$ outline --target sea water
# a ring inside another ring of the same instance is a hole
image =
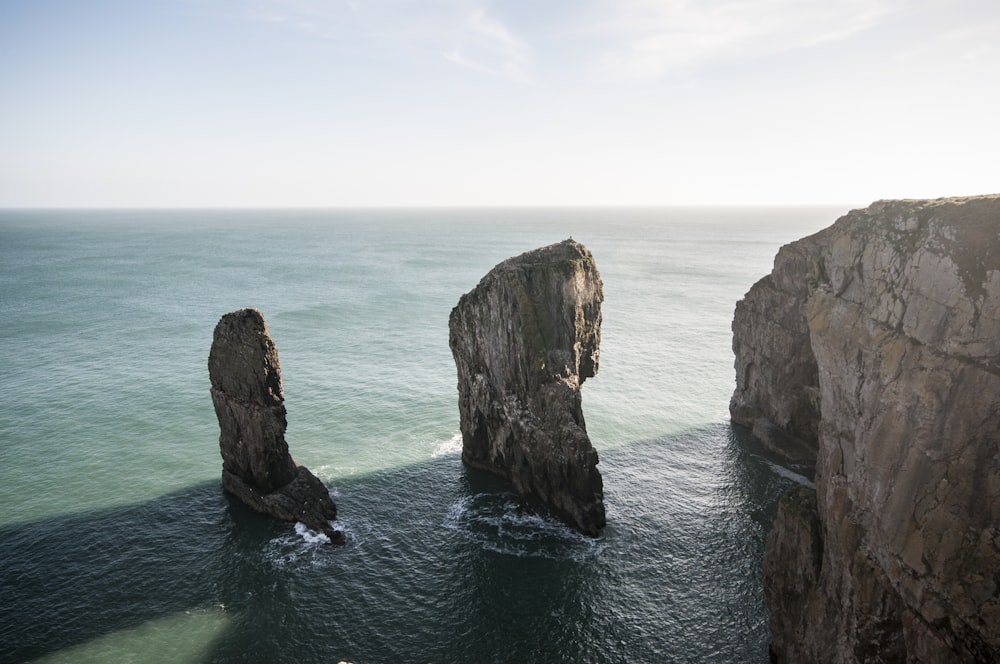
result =
[[[758,565],[779,494],[801,477],[798,469],[781,467],[728,421],[727,405],[734,386],[730,328],[734,304],[769,267],[779,246],[830,224],[842,210],[811,208],[634,209],[1,211],[0,216],[0,359],[3,406],[0,410],[0,661],[87,662],[643,662],[766,662],[769,634]],[[571,236],[592,250],[605,285],[599,373],[583,386],[583,408],[604,479],[608,526],[599,539],[582,537],[544,514],[525,514],[505,483],[461,464],[455,369],[448,346],[448,315],[460,297],[500,260]],[[290,451],[330,486],[348,544],[332,547],[317,533],[254,514],[221,492],[217,425],[208,389],[207,356],[218,317],[245,306],[262,310],[279,352],[288,415]]]

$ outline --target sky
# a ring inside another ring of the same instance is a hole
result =
[[[884,198],[927,198],[1000,192],[1000,5],[996,0],[80,0],[0,0],[0,207],[164,207],[862,205]]]

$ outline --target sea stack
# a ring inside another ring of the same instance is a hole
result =
[[[770,436],[773,444],[792,440],[796,457],[811,445],[816,449],[816,491],[800,487],[784,496],[766,546],[763,575],[770,616],[774,662],[1000,662],[1000,195],[950,199],[882,201],[845,215],[829,228],[779,250],[772,273],[753,286],[738,306],[733,329],[738,384],[732,403],[732,418]]]
[[[598,455],[587,434],[581,403],[581,384],[598,371],[603,286],[593,257],[587,248],[571,239],[506,260],[492,269],[471,292],[463,295],[449,317],[450,345],[456,363],[464,463],[505,477],[523,498],[540,501],[570,525],[586,535],[597,536],[605,524],[602,477],[597,469]]]
[[[329,522],[336,518],[336,508],[325,485],[305,467],[298,464],[292,459],[284,436],[287,424],[278,354],[261,313],[254,309],[243,309],[223,316],[216,326],[208,362],[212,397],[220,428],[220,449],[223,460],[222,480],[224,489],[258,512],[289,522],[301,522],[311,529],[324,533],[334,542],[342,540],[342,534],[332,528]]]

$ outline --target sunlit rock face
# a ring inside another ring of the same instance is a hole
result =
[[[765,550],[764,579],[770,612],[773,657],[780,662],[1000,662],[1000,196],[921,201],[882,201],[848,214],[826,230],[781,249],[772,274],[754,286],[738,307],[734,328],[738,387],[733,399],[733,418],[756,427],[766,426],[816,447],[816,491],[813,500],[801,489],[784,498]],[[772,367],[764,363],[780,362],[782,347],[796,368]]]
[[[460,420],[463,442],[463,461],[473,467],[488,470],[509,480],[518,494],[545,504],[569,524],[588,535],[598,535],[605,524],[602,477],[597,469],[598,455],[587,434],[581,403],[580,385],[598,370],[603,285],[592,254],[582,244],[568,240],[506,260],[488,273],[472,291],[462,296],[450,317],[450,345],[457,366]]]
[[[336,509],[327,489],[306,467],[296,464],[290,455],[284,435],[287,426],[278,354],[261,313],[253,309],[243,309],[223,316],[216,326],[208,363],[212,397],[220,428],[220,450],[223,460],[222,480],[224,489],[255,510],[283,521],[300,522],[336,541],[342,537],[328,522],[336,518]]]

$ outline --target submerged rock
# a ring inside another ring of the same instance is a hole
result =
[[[587,434],[581,403],[581,384],[598,371],[603,286],[593,256],[584,246],[571,239],[506,260],[491,270],[470,293],[463,295],[449,317],[450,345],[457,366],[460,420],[463,443],[462,459],[470,466],[487,470],[508,479],[520,495],[541,501],[573,527],[595,537],[605,525],[602,477],[597,469],[598,455]]]
[[[734,420],[756,425],[758,420],[784,435],[816,446],[816,494],[812,500],[800,489],[784,497],[766,546],[764,581],[770,612],[773,658],[780,662],[1000,662],[1000,195],[926,201],[883,201],[847,214],[828,229],[780,249],[772,274],[754,286],[738,306],[734,330],[738,387],[732,405]]]
[[[292,460],[284,435],[287,425],[278,355],[261,313],[253,309],[244,309],[224,315],[216,326],[208,363],[212,397],[220,428],[220,450],[223,460],[222,480],[224,489],[255,510],[283,521],[301,522],[312,529],[324,533],[334,542],[342,540],[342,534],[332,528],[328,522],[336,518],[336,508],[325,485],[306,468]]]

